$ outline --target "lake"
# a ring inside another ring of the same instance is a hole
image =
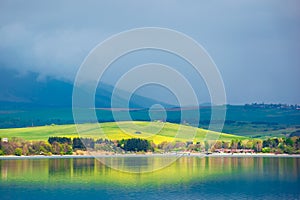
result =
[[[181,157],[170,165],[164,168],[153,172],[141,173],[130,173],[124,172],[108,167],[98,160],[93,158],[55,158],[33,159],[7,160],[0,160],[0,199],[77,199],[174,199],[286,199],[300,199],[300,158],[256,157],[206,157],[202,158],[194,157]],[[153,158],[143,157],[132,158],[119,157],[118,164],[128,165],[128,163],[137,162],[151,163]],[[155,162],[163,162],[166,157],[158,157]],[[131,162],[126,162],[129,158]],[[122,168],[130,167],[130,165]]]

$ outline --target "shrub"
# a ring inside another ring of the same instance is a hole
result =
[[[3,150],[0,149],[0,156],[1,156],[5,155]]]
[[[270,153],[271,151],[270,147],[266,147],[262,148],[262,153]]]
[[[71,146],[70,145],[66,145],[64,148],[65,154],[68,155],[72,155],[73,154],[73,150]]]
[[[16,147],[17,147],[15,144],[10,142],[11,143],[2,143],[2,150],[4,151],[5,155],[13,155]]]
[[[283,152],[283,150],[279,148],[275,149],[275,152],[273,153],[278,154],[282,154]]]
[[[76,155],[84,155],[84,151],[78,150],[76,150]]]
[[[15,151],[15,155],[17,156],[21,156],[22,154],[22,149],[20,148],[16,148]]]
[[[52,156],[52,153],[50,152],[45,153],[44,155],[48,156]]]
[[[201,152],[202,151],[202,147],[201,144],[191,144],[188,146],[188,150],[194,152]]]
[[[295,151],[294,150],[293,147],[289,146],[285,146],[284,149],[284,153],[291,154]]]

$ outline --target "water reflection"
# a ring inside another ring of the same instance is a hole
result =
[[[141,156],[135,157],[125,156],[127,157],[115,157],[97,158],[100,162],[113,169],[118,170],[123,172],[134,173],[144,173],[153,172],[164,168],[170,165],[176,161],[181,156],[177,156],[173,155],[175,156],[163,156],[165,157],[160,156],[156,157],[152,156],[148,157]]]
[[[245,177],[250,180],[259,178],[264,179],[290,181],[299,181],[300,175],[300,158],[212,158],[182,157],[171,165],[163,169],[149,173],[125,173],[108,167],[96,159],[86,158],[78,158],[40,159],[18,160],[0,160],[1,183],[28,183],[35,184],[46,183],[55,187],[61,183],[76,184],[113,184],[138,186],[139,185],[156,185],[197,182],[206,181],[212,179],[224,179]],[[140,157],[136,158],[116,157],[105,161],[113,164],[121,165],[122,169],[129,169],[133,166],[136,166],[136,162],[140,162],[144,168],[150,169],[155,167],[168,158],[166,157]]]

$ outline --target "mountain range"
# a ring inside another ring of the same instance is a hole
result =
[[[73,83],[49,77],[39,81],[39,74],[31,72],[21,75],[18,72],[11,69],[4,68],[0,68],[1,71],[0,76],[0,103],[1,107],[9,107],[17,105],[28,107],[72,107],[72,99]],[[95,96],[95,107],[102,108],[111,108],[111,98],[114,87],[108,84],[101,82],[100,87],[98,87]],[[171,107],[173,106],[163,102],[148,98],[136,94],[132,94],[129,104],[130,108],[148,108],[155,104],[160,104],[165,107]],[[121,97],[117,96],[117,101],[122,102],[127,102]],[[126,91],[121,91],[121,93],[126,93]]]

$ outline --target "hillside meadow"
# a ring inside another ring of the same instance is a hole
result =
[[[223,129],[223,132],[246,137],[253,138],[264,139],[272,137],[285,137],[291,134],[294,134],[300,131],[300,110],[290,108],[279,108],[278,105],[266,105],[264,107],[257,105],[240,105],[238,106],[228,105],[225,107],[214,107],[218,112],[222,112],[222,110],[226,109],[226,118]],[[5,104],[0,104],[0,128],[20,128],[32,126],[43,126],[53,124],[62,125],[74,123],[73,116],[71,108],[33,108],[20,105],[16,106],[5,106]],[[211,117],[211,107],[201,107],[200,110],[194,109],[190,110],[183,110],[185,116],[189,116],[183,120],[189,124],[196,127],[207,129],[210,123]],[[142,109],[140,110],[135,110],[129,111],[133,121],[151,121],[148,109]],[[109,122],[113,122],[114,118],[111,111],[108,109],[96,109],[97,118],[100,123]],[[181,112],[179,108],[175,109],[170,109],[166,110],[167,117],[166,122],[181,124]],[[195,121],[195,114],[200,111],[200,121]],[[156,115],[160,116],[161,115],[160,111],[156,111]],[[118,114],[123,116],[124,113],[121,110]],[[82,123],[88,123],[88,121]]]
[[[230,134],[214,132],[203,129],[185,125],[176,124],[165,122],[153,122],[128,121],[124,122],[111,122],[95,124],[81,124],[76,127],[74,124],[68,125],[53,125],[33,127],[0,129],[0,137],[9,139],[15,137],[31,141],[35,141],[39,140],[46,141],[50,137],[82,137],[98,139],[103,138],[101,139],[117,140],[133,138],[140,138],[150,140],[157,144],[158,144],[164,141],[168,142],[177,141],[182,141],[186,142],[188,141],[199,142],[211,138],[218,138],[219,140],[228,141],[235,139],[240,139],[238,140],[246,139],[246,137],[238,136]],[[77,133],[77,129],[80,130],[80,134]]]

